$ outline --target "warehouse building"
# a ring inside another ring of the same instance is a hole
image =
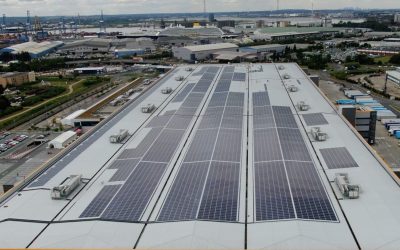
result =
[[[0,50],[0,53],[4,53],[6,52],[14,54],[18,54],[23,52],[27,52],[30,54],[31,58],[35,59],[40,58],[54,52],[64,44],[63,42],[59,41],[46,41],[41,43],[33,42],[27,42],[11,46]]]
[[[171,27],[161,31],[157,34],[160,37],[184,37],[205,38],[210,38],[214,37],[217,38],[221,37],[224,33],[220,28],[211,26],[209,27],[204,27],[198,26],[200,27],[189,28],[181,27],[177,26],[179,27]]]
[[[182,60],[189,61],[199,61],[209,59],[211,59],[213,54],[223,51],[230,51],[234,52],[238,51],[238,46],[234,44],[230,43],[216,43],[218,44],[196,45],[192,46],[182,47],[173,48],[173,53],[175,58]]]
[[[400,67],[397,67],[396,70],[387,71],[386,74],[386,81],[390,80],[391,81],[400,86]]]
[[[286,45],[276,44],[266,44],[268,45],[264,45],[254,46],[244,47],[240,48],[240,51],[245,52],[255,53],[259,54],[266,53],[271,53],[284,54],[286,47]]]
[[[23,85],[21,84],[35,82],[36,80],[35,72],[9,72],[7,73],[0,74],[0,85],[4,88],[11,85],[14,86]]]
[[[60,248],[213,249],[399,249],[400,203],[399,181],[386,164],[311,81],[297,64],[252,64],[212,65],[178,66],[133,100],[117,113],[83,136],[80,143],[68,149],[34,175],[26,179],[24,185],[15,188],[0,201],[0,246],[8,248]],[[122,143],[112,143],[109,138],[122,130],[129,130],[129,137]],[[64,191],[61,197],[51,196],[49,190]],[[174,91],[165,95],[167,87]]]

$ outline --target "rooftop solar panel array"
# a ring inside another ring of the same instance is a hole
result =
[[[220,77],[225,79],[218,82],[214,93],[211,97],[209,104],[202,117],[198,128],[181,165],[177,176],[174,181],[158,217],[158,221],[205,220],[228,221],[234,222],[238,220],[238,215],[240,168],[242,144],[242,134],[244,114],[244,93],[228,92],[234,67],[225,67]],[[202,168],[193,173],[198,179],[192,183],[189,179],[194,179],[187,170],[195,166]],[[185,194],[181,190],[189,190]],[[223,83],[229,79],[229,83]]]
[[[314,114],[307,114],[303,115],[303,117],[308,127],[309,126],[326,125],[328,124],[328,121],[327,121],[322,113],[316,113]]]
[[[338,148],[334,148],[320,149],[320,151],[329,169],[333,169],[350,168],[359,167],[357,163],[346,148],[344,147],[340,147]]]
[[[270,106],[268,95],[268,91],[253,93],[253,118],[254,138],[253,143],[254,161],[255,217],[256,221],[265,221],[298,219],[328,221],[337,221],[337,217],[328,197],[311,157],[292,111],[290,107],[282,106]]]
[[[204,89],[196,87],[201,86],[211,86],[213,79],[219,71],[219,67],[208,67],[199,81],[187,95],[179,109],[174,112],[169,112],[170,119],[166,122],[164,121],[160,122],[160,116],[152,119],[148,124],[156,124],[142,141],[135,149],[125,149],[117,159],[126,159],[126,166],[118,162],[118,170],[110,181],[126,180],[120,190],[111,201],[107,208],[106,208],[100,217],[105,220],[137,222],[141,220],[142,215],[161,180],[169,163],[173,157],[190,123],[194,118],[196,112],[205,96]],[[128,177],[121,177],[125,173]],[[117,166],[110,165],[113,169]],[[164,126],[160,126],[161,122]]]
[[[250,95],[252,102],[252,117],[245,114],[246,93],[230,91],[232,82],[245,84],[248,74],[235,72],[235,66],[225,66],[221,73],[214,90],[210,95],[206,94],[212,85],[220,69],[219,67],[202,67],[200,80],[191,86],[186,85],[171,102],[182,103],[178,109],[153,118],[145,127],[150,131],[135,148],[126,148],[108,168],[117,170],[108,182],[123,185],[113,186],[105,186],[82,213],[79,218],[100,218],[104,220],[132,222],[139,222],[145,220],[143,216],[180,144],[186,140],[184,136],[193,122],[197,111],[204,99],[209,99],[208,104],[197,122],[186,151],[182,156],[180,165],[175,166],[177,173],[169,186],[156,220],[160,222],[197,220],[235,222],[239,220],[240,189],[242,154],[245,134],[243,128],[247,119],[252,119],[253,131],[253,167],[254,201],[254,214],[257,221],[295,220],[337,221],[337,216],[312,159],[291,107],[285,106],[271,106],[268,89],[262,92],[255,92]],[[342,148],[320,150],[329,168],[358,165]],[[325,119],[322,114],[311,114],[302,116],[307,123],[321,125]],[[333,161],[334,157],[342,157],[343,161],[338,163]]]

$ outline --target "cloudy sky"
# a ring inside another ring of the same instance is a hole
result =
[[[9,16],[24,16],[28,8],[33,15],[75,15],[79,12],[82,15],[98,14],[102,8],[106,14],[128,14],[151,13],[186,12],[201,12],[203,8],[203,0],[0,0],[0,14],[5,13]],[[228,11],[272,10],[276,8],[276,0],[207,0],[207,9],[211,12]],[[314,0],[315,9],[327,9],[347,7],[370,8],[400,8],[400,0]],[[311,8],[311,0],[280,0],[281,9],[286,8]]]

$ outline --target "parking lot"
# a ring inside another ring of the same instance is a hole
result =
[[[4,192],[3,185],[13,185],[18,182],[22,181],[27,177],[57,154],[60,150],[54,150],[48,151],[46,142],[55,138],[60,133],[51,133],[45,134],[38,132],[14,132],[10,134],[3,137],[5,138],[0,139],[0,144],[6,144],[6,142],[10,143],[20,135],[24,135],[28,136],[26,139],[22,140],[12,147],[5,151],[0,153],[0,195]]]

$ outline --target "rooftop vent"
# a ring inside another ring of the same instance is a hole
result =
[[[310,132],[312,136],[315,139],[313,140],[320,141],[326,141],[327,139],[327,134],[320,131],[322,130],[318,127],[313,127],[315,128],[311,128],[311,132]]]
[[[120,143],[124,141],[128,136],[129,135],[129,131],[125,129],[120,130],[117,134],[115,134],[110,136],[110,138],[109,138],[111,143]]]
[[[162,95],[163,94],[170,94],[172,92],[172,88],[168,87],[164,88],[161,90]]]
[[[281,65],[279,66],[278,67],[279,70],[284,70],[286,68],[282,65]]]
[[[182,76],[178,76],[174,79],[177,81],[183,81],[185,78]]]
[[[142,113],[152,113],[155,109],[156,108],[155,105],[151,104],[147,104],[149,105],[142,107]]]
[[[346,173],[337,173],[335,178],[335,182],[343,196],[350,199],[355,199],[359,198],[359,192],[360,188],[359,185],[351,185],[349,181],[348,174]]]
[[[291,78],[290,75],[286,74],[282,77],[287,80]]]
[[[292,85],[288,87],[289,92],[298,92],[298,87],[293,85]]]
[[[308,111],[310,109],[310,105],[307,104],[303,101],[302,101],[298,103],[297,106],[300,112],[301,111]]]
[[[187,67],[186,70],[188,72],[192,72],[194,69],[191,67]]]
[[[80,185],[82,181],[81,180],[82,176],[80,175],[72,175],[61,185],[57,186],[52,189],[51,194],[51,198],[56,200],[67,199],[70,194]]]

